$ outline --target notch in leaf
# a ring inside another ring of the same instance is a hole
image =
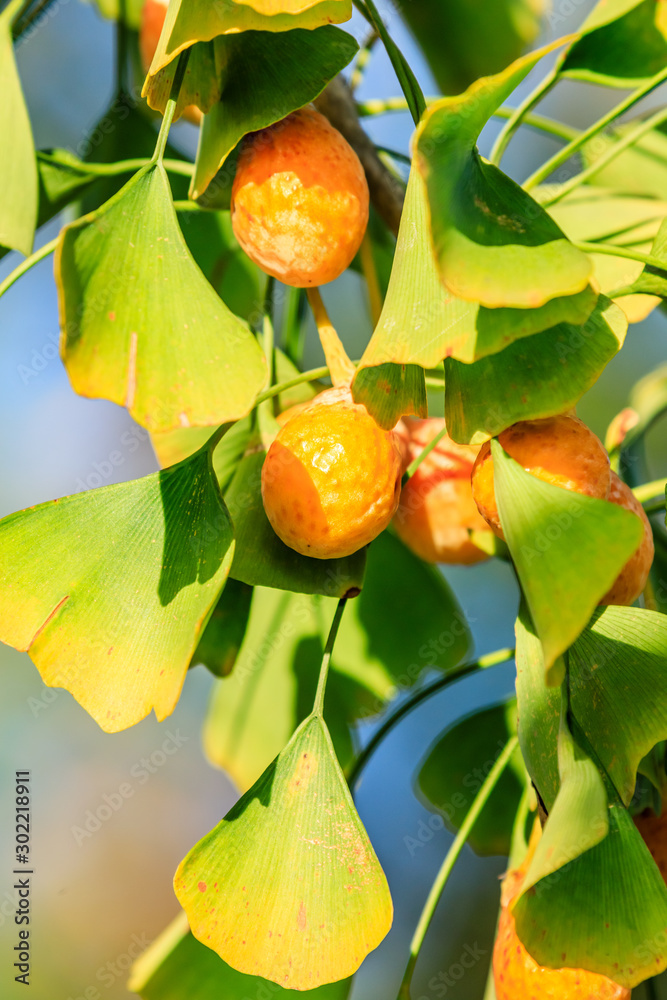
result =
[[[161,721],[175,708],[192,653],[229,571],[234,547],[232,525],[213,473],[209,449],[204,449],[180,464],[141,479],[67,497],[10,515],[0,522],[0,639],[20,650],[27,650],[46,684],[66,688],[106,732],[115,732],[137,723],[153,709]]]
[[[587,256],[570,243],[558,226],[532,197],[496,167],[484,161],[476,149],[477,138],[489,118],[542,57],[569,39],[564,39],[519,59],[497,76],[480,79],[461,96],[443,98],[430,107],[416,131],[416,164],[426,181],[430,211],[432,239],[441,280],[453,294],[489,307],[537,308],[557,297],[579,293],[586,287],[593,267]]]
[[[188,917],[193,934],[239,972],[262,976],[290,989],[308,990],[350,976],[386,935],[392,923],[392,904],[386,879],[355,808],[322,718],[313,715],[307,718],[278,757],[216,827],[195,846],[180,865],[174,880],[176,894]]]
[[[548,683],[560,683],[561,677],[556,660],[575,640],[585,627],[599,600],[603,597],[641,541],[643,528],[639,518],[611,503],[570,491],[543,481],[525,471],[493,440],[491,444],[493,458],[495,491],[502,526],[536,630],[542,644]]]
[[[194,262],[178,225],[166,172],[159,162],[142,169],[100,209],[63,228],[56,251],[55,266],[60,305],[61,353],[73,387],[80,395],[105,398],[126,407],[138,422],[152,431],[164,431],[181,427],[215,425],[240,418],[249,411],[267,376],[262,350],[244,322],[228,310]]]

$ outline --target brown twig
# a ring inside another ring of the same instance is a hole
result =
[[[316,106],[345,137],[357,154],[365,170],[372,204],[391,231],[397,235],[402,210],[405,192],[401,183],[393,176],[382,162],[372,141],[360,125],[352,92],[343,77],[337,75],[315,102]]]

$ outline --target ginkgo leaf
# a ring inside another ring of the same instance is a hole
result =
[[[480,359],[472,364],[465,364],[453,358],[445,359],[445,414],[450,437],[462,443],[480,444],[518,421],[546,417],[561,413],[574,406],[585,392],[595,383],[606,366],[621,348],[628,326],[627,318],[620,308],[601,295],[596,307],[582,327],[563,322],[549,330],[515,341],[499,352]]]
[[[171,713],[178,699],[190,658],[228,573],[234,552],[231,522],[212,470],[210,455],[205,449],[179,465],[137,480],[63,498],[16,513],[0,521],[0,639],[18,649],[27,650],[47,685],[66,688],[106,732],[117,732],[143,719],[153,707],[159,721]]]
[[[641,541],[643,526],[638,517],[614,504],[561,488],[531,475],[505,453],[500,444],[494,440],[491,445],[493,455],[495,492],[502,526],[533,621],[542,644],[547,675],[557,659],[574,641],[586,625],[599,600],[603,597]]]
[[[271,125],[315,99],[329,82],[350,62],[359,47],[353,37],[340,29],[328,25],[311,31],[296,29],[276,35],[269,31],[255,31],[220,37],[215,43],[217,58],[222,67],[219,78],[220,96],[204,117],[197,154],[196,166],[191,188],[191,197],[199,199],[243,136]],[[257,72],[257,65],[262,66],[262,73]]]
[[[138,959],[133,965],[127,989],[139,994],[146,1000],[246,1000],[251,996],[258,1000],[269,1000],[269,996],[283,997],[298,996],[295,992],[274,986],[269,988],[266,981],[256,977],[249,977],[233,969],[195,938],[190,931],[185,913],[181,912]],[[347,1000],[352,980],[348,979],[298,994],[304,1000]]]
[[[425,184],[419,172],[413,169],[409,178],[389,286],[380,319],[360,362],[354,384],[355,394],[362,379],[370,376],[364,369],[392,362],[398,365],[417,365],[432,369],[448,356],[467,363],[497,352],[515,340],[540,332],[562,322],[581,324],[587,320],[597,303],[598,295],[589,286],[578,294],[553,299],[540,308],[532,309],[489,308],[456,297],[441,284],[428,231],[428,209]]]
[[[223,43],[226,37],[248,32],[282,33],[296,29],[308,30],[349,20],[351,13],[351,0],[255,0],[251,4],[245,0],[221,0],[214,4],[201,0],[172,0],[168,8],[162,32],[142,92],[151,107],[163,110],[175,71],[175,56],[193,46],[176,110],[178,115],[191,102],[207,112],[220,97],[226,76],[225,70],[229,51]],[[282,72],[289,76],[294,68],[280,60]]]
[[[605,0],[596,6],[582,26],[582,37],[574,43],[567,53],[560,69],[561,75],[609,86],[627,87],[640,84],[647,78],[661,71],[667,62],[667,17],[663,0]]]
[[[426,183],[430,213],[430,227],[440,279],[453,295],[491,307],[537,308],[555,298],[581,292],[587,285],[593,267],[586,255],[572,245],[551,217],[529,194],[496,167],[484,161],[476,150],[476,142],[487,121],[541,57],[565,41],[561,41],[521,58],[497,76],[480,79],[462,95],[440,99],[428,109],[417,130],[415,144],[416,164]]]
[[[266,379],[266,367],[261,349],[246,325],[225,306],[192,259],[177,222],[166,172],[155,162],[140,171],[103,207],[64,228],[59,238],[55,262],[59,296],[63,359],[74,389],[81,395],[106,398],[127,407],[136,420],[154,432],[181,427],[221,424],[247,414]]]
[[[217,678],[227,676],[232,670],[243,642],[248,622],[253,589],[247,585],[231,579],[227,583],[210,616],[193,655],[191,666],[202,662]]]
[[[193,848],[178,868],[173,884],[194,935],[238,971],[262,976],[290,989],[309,989],[350,976],[386,935],[392,923],[392,905],[387,882],[355,808],[323,721],[317,716],[307,718],[278,757],[216,827]]]
[[[0,211],[0,246],[29,255],[32,250],[38,207],[38,177],[32,132],[14,56],[12,33],[12,18],[15,8],[10,4],[0,17],[0,91],[2,98],[0,105],[0,132],[2,147],[0,154],[0,189],[2,196]]]

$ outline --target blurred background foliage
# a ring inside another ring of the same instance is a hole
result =
[[[31,768],[34,794],[33,999],[38,1000],[127,1000],[126,975],[132,960],[179,910],[171,886],[173,871],[190,846],[217,822],[237,797],[232,783],[204,760],[200,729],[213,679],[202,666],[190,672],[176,712],[161,725],[152,718],[121,734],[106,736],[66,692],[46,689],[27,656],[2,647],[3,696],[0,711],[3,768],[0,774],[0,847],[8,848],[13,770]],[[29,273],[0,303],[0,452],[4,474],[0,479],[0,515],[58,496],[143,475],[158,467],[145,431],[134,424],[125,409],[74,395],[57,354],[58,318],[50,258]],[[444,728],[463,716],[506,700],[513,690],[513,665],[464,680],[423,704],[398,727],[372,758],[357,789],[358,808],[389,879],[398,916],[389,936],[364,964],[354,983],[353,1000],[384,1000],[395,993],[414,924],[451,837],[415,780],[421,764],[433,751]],[[135,117],[114,101],[114,28],[95,7],[75,0],[57,0],[16,49],[37,148],[59,146],[90,159],[115,159],[122,130],[130,130]],[[413,988],[415,997],[481,998],[494,934],[502,857],[476,857],[468,847],[447,888],[421,956]],[[427,94],[458,91],[479,73],[500,69],[513,54],[507,47],[508,22],[529,38],[537,5],[528,1],[495,5],[477,46],[466,45],[470,2],[439,0],[437,24],[424,20],[421,0],[405,0],[405,22],[394,7],[382,11]],[[478,655],[511,644],[518,596],[509,568],[496,560],[470,568],[446,567],[443,571],[468,617]],[[611,418],[626,405],[632,384],[664,361],[667,317],[660,310],[631,328],[624,348],[578,407],[579,414],[601,438]],[[323,294],[350,355],[359,358],[371,332],[368,305],[359,275],[349,271]],[[617,100],[619,93],[566,82],[539,109],[575,126],[587,126]],[[549,137],[522,129],[502,165],[517,180],[529,175],[556,147]],[[15,940],[9,864],[1,879],[0,928],[4,999],[24,996],[6,973]],[[412,126],[407,112],[363,122],[377,144],[408,154]],[[361,101],[400,92],[385,53],[377,46],[357,94]],[[593,4],[591,0],[556,0],[551,17],[542,26],[539,43],[575,29]],[[667,459],[664,425],[658,423],[646,437],[647,479],[656,478]],[[460,984],[444,978],[467,948],[482,955]],[[171,134],[174,146],[193,156],[197,130],[180,122]],[[307,331],[303,365],[308,368],[324,363],[314,326]],[[438,60],[439,39],[456,38],[457,60]],[[88,814],[107,801],[112,815],[95,830]],[[480,151],[487,154],[499,127],[496,121],[483,132]],[[62,216],[39,231],[38,246],[56,235]],[[348,29],[361,41],[367,35],[364,23],[356,13]],[[0,261],[0,279],[16,265],[16,254]],[[377,722],[359,724],[358,739],[365,742]],[[498,64],[477,61],[484,48],[493,50]],[[132,791],[117,809],[119,787],[126,782]],[[441,415],[442,399],[431,397],[431,414]],[[168,756],[161,747],[171,737],[178,750]],[[521,87],[516,99],[534,86],[534,74]],[[414,39],[424,43],[427,62]],[[229,280],[229,295],[240,286]]]

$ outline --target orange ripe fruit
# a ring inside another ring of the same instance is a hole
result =
[[[609,494],[611,478],[609,459],[602,443],[580,419],[570,413],[552,417],[516,423],[500,434],[498,439],[504,450],[528,472],[540,479],[565,489],[605,500]],[[489,442],[484,442],[476,459],[472,475],[472,492],[479,512],[498,536],[503,537],[494,489],[493,464]]]
[[[265,511],[274,530],[284,543],[303,555],[326,559],[350,555],[373,540],[389,524],[398,504],[401,474],[401,455],[395,432],[381,429],[363,405],[354,403],[349,388],[334,388],[321,393],[308,407],[297,413],[281,427],[266,456],[262,471],[262,494]]]
[[[515,921],[510,909],[510,905],[521,889],[527,868],[525,863],[521,868],[509,872],[503,884],[502,907],[493,954],[493,972],[497,1000],[629,1000],[631,994],[628,989],[597,973],[571,968],[556,969],[539,966],[527,951],[516,933]]]
[[[316,286],[332,281],[346,269],[360,246],[368,222],[369,196],[365,174],[358,158],[343,136],[320,114],[309,106],[293,113],[274,125],[244,137],[232,190],[231,219],[236,238],[246,253],[258,266],[284,283],[298,287]]]
[[[654,555],[654,546],[653,535],[649,520],[641,504],[636,498],[631,489],[612,471],[611,476],[611,486],[608,498],[609,501],[635,514],[641,519],[644,529],[642,540],[638,548],[625,565],[613,585],[599,603],[603,605],[631,605],[641,594],[646,584]]]
[[[661,815],[657,817],[651,810],[647,810],[641,814],[634,817],[634,821],[666,883],[667,881],[667,810],[663,811]]]
[[[399,506],[393,522],[397,534],[412,551],[427,562],[469,565],[487,559],[488,555],[473,543],[469,535],[472,530],[489,531],[488,526],[479,513],[473,499],[470,478],[477,451],[476,447],[456,444],[446,434],[424,460],[402,489]],[[407,440],[407,465],[416,459],[424,449],[445,426],[444,418],[417,419],[404,417],[405,436]]]
[[[154,56],[162,30],[166,16],[169,0],[144,0],[141,12],[141,21],[139,35],[139,48],[141,61],[144,72],[148,72]],[[183,117],[195,125],[201,124],[202,112],[197,106],[191,105],[184,110]]]

